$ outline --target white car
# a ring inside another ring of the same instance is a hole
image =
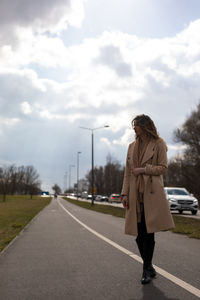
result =
[[[111,194],[109,198],[108,197],[108,202],[112,203],[115,202],[121,203],[121,196],[118,194]]]
[[[97,195],[95,198],[95,201],[102,201],[102,196],[101,195]]]
[[[168,201],[170,208],[170,210],[178,210],[180,214],[184,211],[191,211],[192,214],[195,215],[197,214],[198,208],[198,200],[184,188],[176,187],[166,187],[164,188],[166,195],[166,197]]]

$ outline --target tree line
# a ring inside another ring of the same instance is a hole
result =
[[[54,194],[61,194],[62,192],[62,191],[58,184],[54,184],[52,187],[52,189],[54,192]]]
[[[18,166],[12,165],[10,166],[0,167],[0,194],[3,195],[3,201],[6,201],[6,195],[11,194],[11,195],[18,194],[28,194],[32,197],[35,193],[36,194],[40,193],[41,182],[39,178],[39,175],[34,167],[30,165],[31,166]]]
[[[95,167],[94,170],[94,179],[95,193],[98,194],[105,195],[109,195],[113,193],[121,193],[121,189],[123,180],[124,168],[118,161],[112,158],[110,154],[107,157],[107,162],[105,166]],[[86,178],[89,183],[90,188],[92,184],[92,173],[93,172],[89,171],[86,176]],[[91,188],[88,192],[92,193]]]
[[[184,151],[170,159],[168,163],[168,172],[164,176],[164,185],[168,186],[185,187],[189,192],[194,194],[198,198],[200,198],[200,186],[199,182],[200,174],[200,102],[196,108],[189,116],[180,128],[175,129],[173,134],[174,142],[183,144],[185,148]],[[123,181],[124,167],[119,162],[108,155],[106,165],[97,167],[94,168],[94,178],[95,194],[109,195],[112,193],[120,193],[122,187]],[[92,193],[91,189],[92,183],[92,173],[91,170],[85,175],[89,185],[88,193]],[[60,192],[62,190],[56,184],[53,188],[56,192]]]
[[[200,173],[200,102],[194,111],[192,111],[190,115],[183,124],[182,126],[174,131],[174,141],[178,143],[182,143],[185,147],[184,151],[170,160],[168,168],[168,172],[165,177],[165,183],[169,186],[182,186],[198,197],[200,197],[200,187],[199,183]]]
[[[200,174],[200,102],[194,111],[190,115],[181,127],[176,129],[173,134],[174,141],[178,143],[182,143],[186,149],[180,153],[182,155],[177,155],[169,160],[168,167],[168,171],[164,177],[165,186],[171,186],[184,187],[191,193],[192,193],[198,197],[200,197],[200,186],[199,182]],[[115,160],[109,155],[107,158],[107,162],[105,166],[95,167],[94,170],[94,185],[96,190],[96,194],[109,195],[112,193],[120,193],[121,191],[123,181],[124,167],[119,162]],[[90,170],[86,176],[90,187],[92,183],[92,175]],[[89,192],[91,193],[91,189]]]

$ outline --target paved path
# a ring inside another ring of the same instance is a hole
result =
[[[137,261],[137,249],[133,237],[123,235],[124,219],[89,211],[73,205],[61,199],[54,199],[31,223],[0,256],[0,300],[44,300],[62,299],[77,300],[81,299],[92,300],[96,299],[121,300],[188,300],[199,299],[194,295],[194,291],[198,293],[200,287],[199,266],[200,241],[171,233],[172,232],[158,233],[154,261],[155,265],[168,272],[164,276],[160,275],[148,286],[141,286],[140,281],[142,264]],[[168,273],[174,275],[174,283],[167,278]],[[180,287],[177,278],[182,280],[186,287]],[[190,284],[188,292],[186,283]],[[112,246],[109,241],[115,242]]]

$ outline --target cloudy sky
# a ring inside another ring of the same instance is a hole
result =
[[[81,150],[80,159],[80,177],[84,177],[91,165],[91,131],[82,129],[79,127],[98,128],[107,124],[111,127],[94,131],[95,165],[105,165],[108,153],[124,165],[127,147],[134,137],[130,123],[132,118],[138,114],[144,113],[150,115],[155,122],[161,136],[166,140],[169,149],[168,153],[169,159],[181,151],[181,146],[173,143],[173,130],[182,124],[199,102],[200,92],[200,0],[41,0],[0,0],[0,9],[0,147],[1,151],[0,166],[12,164],[21,165],[32,165],[37,169],[43,184],[43,189],[50,189],[55,182],[62,187],[69,181],[69,169],[71,164],[71,183],[76,181],[77,152]],[[68,179],[63,180],[67,171]]]

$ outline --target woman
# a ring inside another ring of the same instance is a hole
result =
[[[135,131],[136,137],[135,141],[129,145],[128,150],[122,192],[122,201],[123,205],[126,209],[125,230],[126,234],[137,236],[136,241],[140,254],[143,260],[143,272],[141,282],[143,284],[147,284],[156,276],[156,272],[152,265],[152,261],[155,243],[154,236],[155,232],[168,230],[173,228],[174,224],[165,195],[162,176],[167,170],[167,147],[164,141],[159,136],[154,123],[149,116],[143,114],[135,117],[132,121],[132,125]]]

